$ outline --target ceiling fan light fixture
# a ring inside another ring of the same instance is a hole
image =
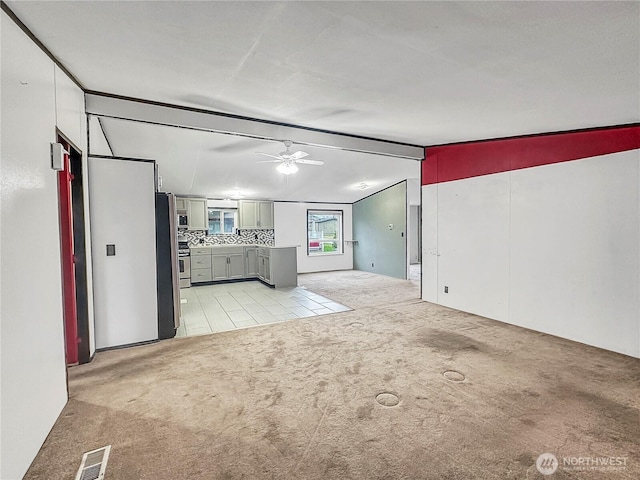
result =
[[[276,167],[277,171],[285,175],[290,175],[295,173],[298,171],[298,167],[293,163],[292,163],[285,162],[281,163]]]

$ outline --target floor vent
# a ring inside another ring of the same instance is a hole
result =
[[[88,452],[83,455],[82,461],[77,474],[75,480],[100,480],[104,479],[105,471],[111,447],[110,445],[105,447]]]

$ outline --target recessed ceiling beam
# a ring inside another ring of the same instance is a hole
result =
[[[115,118],[148,123],[208,131],[223,134],[234,135],[281,142],[285,140],[290,140],[299,145],[307,145],[417,160],[424,160],[424,147],[361,137],[256,119],[171,105],[94,93],[85,93],[87,113],[95,116]]]

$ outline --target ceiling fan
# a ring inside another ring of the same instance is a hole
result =
[[[261,152],[255,152],[261,155],[273,158],[273,160],[260,161],[256,163],[278,163],[280,164],[276,167],[279,172],[288,175],[298,172],[298,168],[296,164],[317,165],[323,165],[324,161],[305,159],[309,154],[307,152],[301,151],[292,152],[290,149],[293,143],[289,140],[285,140],[284,143],[286,149],[278,154],[277,156]]]

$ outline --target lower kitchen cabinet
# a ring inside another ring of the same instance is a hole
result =
[[[234,248],[233,253],[221,253],[217,247],[212,257],[213,280],[239,279],[245,277],[244,252],[243,247],[226,247],[224,250]]]
[[[264,282],[275,287],[289,287],[297,285],[297,264],[296,247],[268,247],[246,246],[204,246],[191,248],[191,284],[248,278],[258,278]]]
[[[297,256],[296,247],[260,247],[258,251],[259,271],[259,278],[265,282],[277,288],[297,286]]]
[[[191,255],[191,270],[204,269],[211,269],[211,255],[209,252],[208,254],[198,255]]]
[[[211,251],[211,247],[194,247],[190,249],[191,275],[191,283],[194,284],[206,282],[211,282],[213,279],[212,274]]]
[[[271,276],[270,255],[259,255],[259,266],[258,271],[259,269],[258,277],[267,283],[271,284]]]
[[[191,282],[192,284],[212,281],[212,274],[211,267],[207,269],[191,269]]]
[[[240,253],[234,254],[229,254],[228,273],[230,279],[237,278],[245,278],[244,254],[242,250]]]
[[[245,247],[245,259],[244,257],[245,265],[245,276],[249,278],[252,277],[258,277],[259,272],[258,263],[258,247]]]
[[[212,254],[212,273],[213,281],[244,278],[245,274],[244,259],[244,246],[215,246],[211,248]]]

